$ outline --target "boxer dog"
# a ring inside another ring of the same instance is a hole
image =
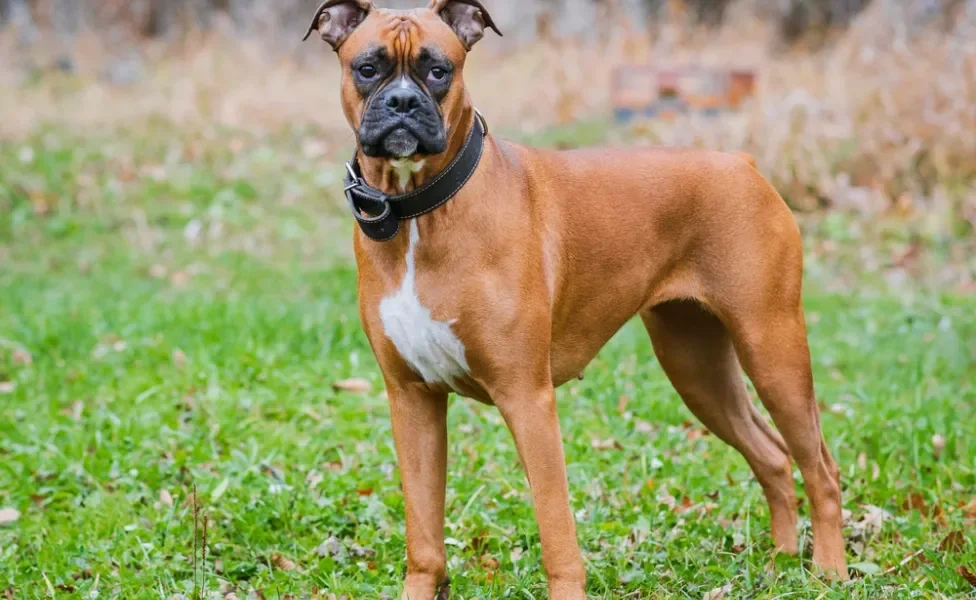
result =
[[[772,536],[777,552],[797,553],[797,506],[791,460],[798,464],[811,505],[814,564],[833,577],[846,579],[839,470],[822,437],[801,300],[802,252],[800,232],[788,207],[746,155],[687,149],[617,148],[562,152],[529,148],[491,136],[464,87],[464,58],[488,28],[499,31],[479,0],[433,0],[427,8],[403,11],[376,8],[369,0],[329,0],[317,10],[308,33],[316,32],[338,53],[343,111],[359,142],[345,190],[359,225],[354,238],[361,322],[381,368],[390,403],[393,434],[405,498],[407,556],[403,599],[427,600],[449,596],[444,537],[448,394],[454,393],[496,406],[510,430],[531,489],[551,599],[585,599],[585,573],[570,503],[554,388],[577,376],[607,341],[635,314],[643,320],[659,362],[682,399],[709,430],[743,454],[761,486],[770,509]],[[740,369],[749,376],[778,431],[766,422],[750,400]]]

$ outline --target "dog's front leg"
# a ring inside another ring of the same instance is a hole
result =
[[[407,571],[402,600],[432,600],[440,588],[441,592],[438,598],[446,598],[448,593],[444,539],[444,526],[447,432],[446,424],[447,406],[447,394],[433,392],[419,384],[406,384],[402,386],[389,385],[388,390],[394,439],[405,499],[407,554]]]
[[[585,572],[581,553],[578,544],[573,516],[570,507],[564,454],[555,401],[555,392],[550,384],[535,389],[506,391],[494,399],[514,438],[518,453],[528,478],[540,532],[544,568],[548,578],[551,600],[585,600]]]

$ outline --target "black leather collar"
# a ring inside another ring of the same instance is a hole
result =
[[[482,115],[476,111],[476,118],[463,147],[447,168],[427,183],[413,191],[400,195],[388,195],[368,185],[363,178],[358,162],[358,154],[354,154],[353,161],[346,163],[345,194],[351,210],[364,234],[373,240],[384,241],[392,239],[399,231],[399,221],[415,218],[439,207],[455,196],[473,175],[480,161],[484,146],[484,139],[487,135],[487,126]]]

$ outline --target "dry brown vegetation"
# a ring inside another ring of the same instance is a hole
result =
[[[941,256],[961,268],[941,279],[970,291],[973,287],[972,237],[976,223],[976,3],[955,2],[951,19],[936,19],[922,28],[900,2],[877,0],[817,49],[783,46],[779,23],[762,19],[748,2],[733,3],[725,13],[725,25],[719,29],[689,26],[690,17],[678,13],[656,25],[650,34],[627,17],[610,11],[594,33],[567,36],[543,35],[528,43],[490,37],[471,55],[466,77],[473,96],[494,127],[516,136],[531,136],[555,126],[578,127],[581,121],[600,131],[593,141],[703,146],[751,151],[793,207],[804,213],[830,208],[889,223],[882,236],[897,228],[902,243],[888,263],[914,263],[918,245],[941,245]],[[37,67],[54,58],[53,51],[16,52],[14,36],[0,37],[0,53],[11,58],[0,71],[0,135],[21,137],[45,123],[80,130],[105,126],[137,128],[151,119],[193,128],[206,124],[261,133],[308,126],[329,155],[345,154],[352,140],[337,102],[338,68],[329,50],[314,43],[283,42],[286,52],[268,52],[268,44],[233,34],[228,23],[217,22],[213,31],[184,36],[178,41],[147,41],[140,52],[145,65],[137,81],[124,87],[107,82],[97,66],[113,51],[89,32],[76,39],[77,73],[68,75]],[[609,85],[612,66],[628,62],[674,65],[696,64],[755,68],[759,75],[758,96],[740,113],[719,118],[683,117],[673,121],[652,121],[612,127]]]

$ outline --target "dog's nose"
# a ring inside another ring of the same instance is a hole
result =
[[[386,106],[397,113],[406,114],[412,113],[420,107],[421,103],[420,97],[414,90],[404,89],[396,89],[390,91],[387,95],[385,102]]]

